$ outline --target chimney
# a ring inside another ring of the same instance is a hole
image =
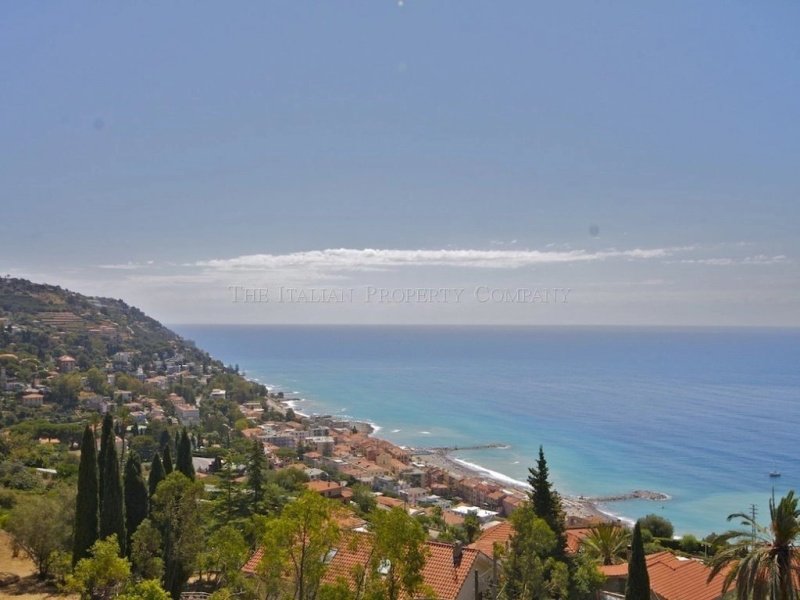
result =
[[[453,544],[453,564],[454,568],[458,568],[461,562],[463,551],[463,546],[462,542],[458,541]]]

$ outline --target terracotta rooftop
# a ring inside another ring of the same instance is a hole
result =
[[[446,525],[453,526],[463,525],[465,520],[461,514],[455,513],[449,510],[442,511],[442,517]]]
[[[247,562],[242,568],[242,572],[249,575],[257,575],[258,566],[262,559],[264,555],[264,546],[259,546]]]
[[[424,584],[432,590],[435,598],[439,600],[455,600],[466,583],[470,582],[474,564],[480,552],[472,548],[463,548],[462,557],[458,565],[454,565],[452,544],[426,541],[427,559],[422,573]],[[344,532],[329,563],[322,582],[332,584],[340,578],[351,584],[355,566],[366,566],[370,561],[373,547],[371,534],[359,532]],[[255,574],[259,563],[264,555],[264,548],[259,548],[241,570],[247,574]]]
[[[680,558],[667,551],[646,556],[648,574],[652,592],[663,600],[716,600],[721,597],[724,572],[719,575],[708,584],[707,580],[710,569],[699,560],[693,559]],[[598,567],[606,577],[627,577],[627,564],[620,565],[604,566]]]
[[[427,542],[429,552],[423,572],[424,583],[432,589],[436,598],[440,600],[455,600],[466,583],[473,570],[473,566],[480,552],[472,548],[463,548],[462,553],[462,558],[458,566],[454,566],[452,545],[436,542]]]
[[[513,533],[513,527],[509,521],[504,521],[499,524],[491,527],[483,531],[478,539],[468,547],[478,550],[491,557],[494,551],[494,544],[496,543],[505,548]]]
[[[509,521],[504,521],[499,524],[484,530],[479,538],[469,546],[480,550],[489,556],[493,556],[493,548],[496,541],[498,543],[505,548],[513,534],[513,527]],[[566,531],[567,543],[567,551],[574,554],[578,551],[583,540],[589,533],[591,529],[585,528],[579,529],[569,529]]]
[[[585,537],[590,534],[591,530],[590,528],[575,528],[566,530],[567,546],[567,551],[573,554],[577,553]]]
[[[310,481],[305,484],[308,489],[312,491],[320,493],[325,491],[332,490],[340,490],[344,487],[338,483],[327,481],[319,480],[314,481]]]
[[[402,500],[385,496],[376,496],[375,498],[378,505],[390,508],[399,507],[403,507],[406,505]]]

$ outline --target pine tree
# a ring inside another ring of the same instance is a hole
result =
[[[256,441],[253,446],[248,463],[248,485],[253,493],[253,506],[256,508],[263,498],[264,493],[266,461],[263,444],[259,441]]]
[[[98,538],[99,503],[97,454],[94,433],[90,427],[86,426],[82,439],[77,492],[72,563],[73,567],[80,559],[89,557],[89,550]]]
[[[127,548],[130,549],[130,540],[141,522],[147,517],[149,500],[148,489],[143,479],[140,459],[135,452],[130,451],[126,462],[124,474],[124,495],[127,538]]]
[[[540,445],[538,458],[536,467],[529,468],[528,484],[532,487],[529,494],[534,513],[545,521],[556,536],[558,541],[556,556],[562,557],[566,549],[566,531],[564,514],[562,509],[560,496],[552,487],[549,477],[549,471],[542,447]]]
[[[639,521],[635,525],[632,539],[631,552],[628,565],[628,575],[625,592],[625,600],[650,600],[650,584],[641,532],[641,527]]]
[[[152,461],[148,481],[148,489],[150,498],[154,495],[158,485],[166,476],[166,475],[161,458],[158,452],[156,452]]]
[[[101,504],[104,491],[104,472],[105,458],[108,452],[109,446],[113,446],[115,442],[114,428],[113,419],[110,413],[106,413],[103,419],[102,426],[100,450],[97,457],[98,469],[99,500]]]
[[[120,468],[115,444],[112,442],[108,447],[104,457],[104,463],[101,467],[103,474],[103,488],[100,506],[100,524],[99,529],[100,539],[104,539],[116,533],[121,552],[125,553],[127,537],[125,527],[125,515],[122,484],[120,476]]]
[[[191,443],[186,428],[184,428],[180,437],[178,445],[178,452],[176,465],[177,471],[182,473],[194,481],[195,478],[195,472],[192,461],[192,454]]]
[[[162,459],[162,464],[164,472],[166,476],[170,475],[173,471],[173,463],[171,455],[170,445],[168,443],[164,448]]]

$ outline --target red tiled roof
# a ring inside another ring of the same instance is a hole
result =
[[[481,553],[477,550],[469,547],[462,550],[462,557],[458,565],[453,564],[453,545],[428,541],[426,545],[427,555],[426,562],[422,572],[424,585],[430,588],[437,600],[456,600],[464,585],[468,583],[476,560]],[[343,533],[340,541],[323,577],[323,583],[333,584],[341,578],[351,585],[355,566],[367,566],[372,557],[372,534],[352,531]],[[242,569],[244,573],[252,575],[256,573],[258,565],[264,555],[264,547],[257,550]]]
[[[651,590],[660,598],[664,600],[716,600],[721,597],[724,578],[724,571],[707,584],[710,569],[699,560],[695,559],[680,558],[667,551],[646,556],[648,574],[650,579]],[[627,564],[616,565],[599,567],[600,571],[607,577],[627,577]]]
[[[514,532],[513,528],[510,521],[504,521],[498,525],[494,526],[483,531],[482,535],[470,546],[480,550],[489,556],[493,556],[493,549],[495,542],[499,543],[501,546],[506,547]],[[574,554],[579,550],[582,541],[591,530],[587,528],[569,529],[566,531],[567,545],[567,552]]]
[[[495,542],[502,547],[506,547],[514,531],[510,521],[504,521],[499,524],[484,530],[478,539],[468,547],[478,550],[491,557],[494,553],[494,548]]]
[[[342,490],[344,488],[340,484],[328,481],[316,480],[314,481],[310,481],[305,484],[308,489],[312,491],[320,493],[330,491]]]
[[[429,553],[423,571],[424,584],[430,587],[438,600],[455,600],[464,586],[468,582],[475,562],[480,553],[477,549],[463,547],[461,560],[457,567],[453,563],[453,545],[436,542],[427,542]]]
[[[453,512],[449,510],[445,510],[442,514],[443,521],[450,526],[454,526],[463,525],[465,520],[464,516],[458,513]]]
[[[591,530],[590,528],[576,528],[572,529],[566,529],[567,551],[573,554],[577,553],[585,537],[590,534]]]
[[[378,505],[381,505],[389,508],[400,507],[404,507],[405,503],[401,500],[393,498],[386,496],[376,496],[375,498]]]
[[[349,585],[353,584],[352,577],[356,566],[366,566],[371,559],[373,547],[371,534],[356,532],[350,532],[343,534],[336,548],[335,554],[331,560],[323,577],[323,583],[335,584],[342,577]]]
[[[259,546],[254,553],[247,562],[242,568],[242,572],[248,575],[255,575],[257,572],[259,563],[260,563],[264,555],[265,549],[263,546]]]

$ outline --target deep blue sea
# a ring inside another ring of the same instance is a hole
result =
[[[633,501],[610,504],[603,508],[629,519],[653,512],[671,519],[678,533],[706,534],[731,528],[725,517],[755,503],[764,517],[773,485],[777,496],[800,486],[799,436],[800,430],[800,330],[461,327],[179,326],[173,328],[227,364],[238,364],[248,376],[305,400],[297,405],[300,412],[340,414],[371,421],[380,427],[379,435],[401,445],[430,446],[505,443],[509,448],[458,453],[460,458],[515,479],[524,480],[542,443],[556,487],[565,494],[595,496],[647,489],[668,493],[672,498],[664,502]],[[773,469],[783,473],[777,480],[768,476]]]

